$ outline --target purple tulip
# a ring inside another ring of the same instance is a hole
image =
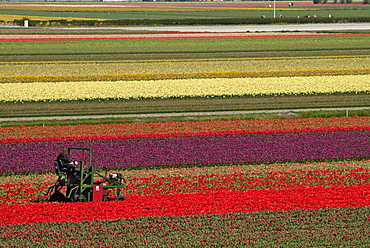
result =
[[[273,134],[239,135],[192,137],[131,139],[113,140],[49,142],[0,144],[0,174],[44,172],[52,172],[54,168],[54,161],[63,147],[76,147],[93,148],[93,165],[98,169],[133,168],[180,166],[198,166],[218,164],[235,164],[310,161],[323,160],[370,158],[370,131],[342,131],[340,132],[321,132]],[[83,156],[81,151],[74,151],[73,157],[79,159]]]

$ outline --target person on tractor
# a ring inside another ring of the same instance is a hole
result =
[[[75,163],[69,159],[67,155],[68,151],[66,148],[63,148],[60,154],[58,155],[57,160],[60,165],[62,168],[66,168],[68,172],[74,176],[76,178],[78,177],[75,165]]]

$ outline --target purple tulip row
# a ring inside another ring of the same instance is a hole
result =
[[[370,157],[370,131],[344,131],[340,132],[322,132],[275,134],[241,135],[194,137],[170,138],[160,138],[84,141],[54,142],[22,143],[0,144],[0,174],[44,172],[54,172],[54,161],[62,148],[67,147],[76,147],[93,148],[93,165],[99,169],[180,166],[226,164],[268,163],[272,162],[328,160],[337,159],[361,159]],[[82,151],[75,151],[77,160],[82,156]]]

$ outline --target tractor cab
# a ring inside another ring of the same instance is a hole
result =
[[[55,172],[58,177],[54,185],[50,187],[45,195],[50,195],[49,201],[68,202],[76,202],[80,201],[82,202],[91,201],[104,201],[108,199],[109,192],[115,190],[116,194],[115,200],[122,200],[126,199],[121,195],[121,191],[126,181],[122,174],[118,173],[114,173],[104,176],[97,172],[92,164],[92,148],[72,148],[74,147],[68,149],[68,158],[73,161],[76,168],[74,172],[69,171],[66,167],[64,167],[61,161],[56,160],[54,164]]]

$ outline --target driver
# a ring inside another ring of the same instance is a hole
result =
[[[61,162],[61,166],[65,168],[67,168],[67,172],[71,173],[73,176],[77,178],[77,174],[76,169],[74,162],[73,162],[68,158],[67,153],[67,149],[65,148],[64,147],[59,155],[58,154],[57,160]]]

